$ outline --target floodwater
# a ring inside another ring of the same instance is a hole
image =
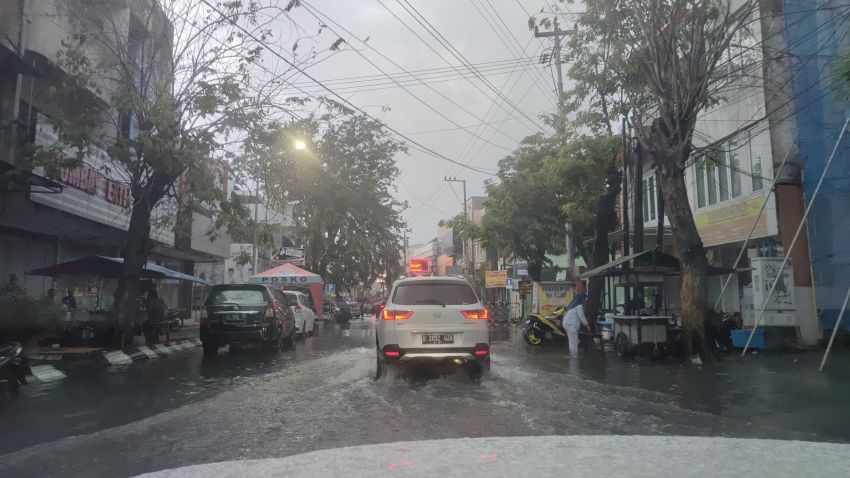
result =
[[[185,465],[230,460],[288,456],[309,451],[355,445],[440,438],[583,434],[720,436],[850,442],[850,413],[845,400],[850,394],[850,368],[845,354],[834,355],[828,373],[817,373],[818,354],[812,353],[734,357],[716,365],[686,366],[676,362],[622,362],[613,355],[568,359],[564,344],[549,344],[535,349],[526,345],[512,326],[492,328],[492,371],[479,384],[458,373],[435,377],[413,371],[406,377],[374,380],[375,354],[373,325],[367,320],[353,322],[349,330],[329,325],[297,345],[295,350],[276,355],[247,350],[203,358],[199,347],[157,359],[120,366],[86,365],[56,365],[66,373],[64,380],[26,385],[17,396],[0,389],[0,469],[12,476],[124,476]]]

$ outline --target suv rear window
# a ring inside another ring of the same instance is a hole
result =
[[[478,302],[477,298],[469,285],[462,283],[430,282],[422,282],[418,283],[401,284],[396,287],[391,303],[401,305],[425,305],[429,304],[446,305],[460,305],[473,304]]]
[[[266,301],[265,295],[262,289],[252,288],[225,289],[213,289],[206,301],[206,305],[220,305],[225,304],[248,305],[258,305]]]

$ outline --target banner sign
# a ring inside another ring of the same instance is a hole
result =
[[[501,270],[499,271],[485,271],[485,288],[504,288],[506,284],[507,278],[507,270]]]

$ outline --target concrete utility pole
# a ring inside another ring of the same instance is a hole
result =
[[[554,45],[552,58],[554,58],[556,71],[557,91],[559,114],[563,112],[564,106],[563,79],[561,65],[561,40],[563,36],[572,33],[569,31],[563,31],[559,29],[558,18],[553,19],[553,31],[541,33],[536,26],[534,30],[534,36],[538,38],[545,37],[552,37]],[[565,226],[566,248],[570,278],[574,278],[578,276],[575,264],[575,247],[573,243],[573,232],[571,222],[568,217]],[[565,132],[563,121],[559,119],[559,128],[561,133]]]
[[[455,182],[462,183],[463,187],[463,198],[464,216],[468,222],[470,220],[468,212],[467,201],[467,197],[466,180],[460,180],[455,177],[444,177],[444,181],[449,182]],[[474,247],[470,247],[471,251],[471,264],[467,264],[469,271],[466,275],[470,276],[474,288],[474,282],[475,278],[474,271]],[[463,255],[465,263],[468,263],[467,258],[467,241],[462,241],[463,251]]]
[[[405,228],[403,232],[403,255],[404,259],[403,264],[405,268],[407,267],[408,259],[408,235],[407,235],[410,230],[411,229]]]

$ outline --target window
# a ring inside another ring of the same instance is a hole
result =
[[[695,165],[697,198],[697,205],[699,209],[706,206],[705,198],[706,194],[705,189],[705,169],[704,158],[700,156],[696,161]]]
[[[725,153],[721,150],[715,151],[717,160],[716,163],[719,191],[719,199],[721,202],[729,199],[729,191],[727,159]]]
[[[739,145],[735,142],[730,142],[730,151],[728,155],[729,159],[729,165],[731,180],[731,196],[734,198],[740,197],[742,193],[739,152],[736,149]]]
[[[391,302],[398,305],[457,305],[474,304],[478,302],[477,298],[470,286],[464,283],[430,282],[417,282],[419,283],[403,284],[398,286],[395,291]]]
[[[647,195],[649,202],[649,220],[656,220],[656,199],[655,180],[654,176],[650,176],[647,181],[648,182]]]
[[[717,203],[717,191],[716,166],[716,161],[710,161],[705,165],[707,182],[708,204],[712,205]]]
[[[266,301],[265,296],[262,289],[252,288],[248,289],[223,289],[213,290],[206,302],[209,305],[221,305],[225,304],[246,305],[257,305]]]
[[[752,187],[753,191],[760,191],[763,187],[762,168],[760,156],[752,159],[751,169],[752,173]]]

